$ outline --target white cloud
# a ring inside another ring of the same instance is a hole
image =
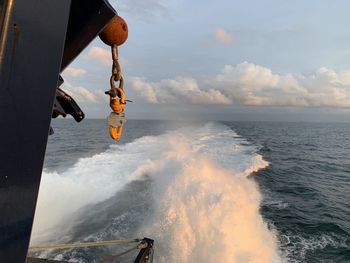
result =
[[[136,91],[137,95],[145,101],[152,104],[156,104],[159,103],[156,88],[152,83],[148,83],[144,80],[140,78],[132,78],[128,79],[128,87],[130,84],[130,88]]]
[[[202,90],[200,89],[196,80],[191,78],[185,78],[179,77],[175,79],[169,79],[163,80],[159,82],[147,82],[143,79],[139,78],[132,78],[128,80],[129,84],[128,84],[133,90],[137,92],[138,96],[146,101],[146,102],[156,104],[229,104],[232,102],[219,91],[214,89]]]
[[[112,58],[111,51],[108,50],[104,48],[96,47],[92,47],[89,51],[87,55],[88,58],[94,60],[96,60],[101,63],[105,65],[112,65]]]
[[[231,34],[223,29],[224,28],[216,28],[216,30],[214,32],[214,36],[217,41],[222,44],[229,44],[233,43],[233,38],[232,34]]]
[[[104,48],[96,47],[92,47],[88,52],[86,57],[92,60],[96,60],[100,63],[105,65],[112,66],[112,64],[113,64],[111,51]],[[123,57],[119,55],[119,62],[122,68],[129,66],[129,64],[127,60]]]
[[[82,86],[74,86],[70,83],[69,82],[65,82],[62,86],[61,88],[76,100],[78,104],[81,103],[93,103],[95,104],[100,102],[102,98],[106,97],[103,91],[99,90],[90,91],[90,90]]]
[[[77,68],[69,67],[64,70],[64,74],[65,74],[72,77],[78,77],[82,76],[86,74],[86,70],[85,70],[81,68]]]
[[[254,105],[287,106],[312,106],[350,107],[350,70],[338,73],[333,70],[325,68],[321,68],[311,74],[307,75],[279,74],[273,73],[271,69],[250,63],[245,62],[234,66],[232,65],[226,65],[219,74],[207,78],[206,81],[200,82],[192,78],[188,78],[178,77],[174,79],[168,79],[155,82],[148,82],[144,79],[140,78],[130,78],[128,84],[143,100],[149,103],[154,103],[165,104],[172,103],[176,104],[180,103],[189,104],[231,104]]]
[[[96,103],[97,101],[96,95],[92,93],[92,92],[81,86],[77,87],[72,87],[68,89],[64,89],[66,92],[76,100],[80,102],[89,102]]]
[[[225,66],[221,73],[215,77],[215,81],[217,88],[234,101],[247,105],[267,105],[300,106],[321,106],[344,107],[350,107],[350,71],[342,72],[338,74],[333,70],[325,68],[321,68],[309,75],[297,75],[287,74],[283,75],[273,73],[270,69],[245,62],[235,66]]]

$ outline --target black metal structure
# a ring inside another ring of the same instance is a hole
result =
[[[66,117],[67,114],[71,115],[75,120],[77,122],[79,122],[83,120],[85,116],[84,114],[78,105],[72,97],[61,89],[59,88],[62,83],[63,85],[63,79],[60,75],[59,77],[56,90],[56,94],[53,107],[52,118],[56,118],[60,116]],[[49,135],[51,135],[50,132]]]
[[[134,263],[151,262],[152,262],[150,258],[151,257],[153,257],[153,250],[154,240],[150,239],[146,237],[144,237],[143,241],[147,243],[147,247],[141,249],[136,258],[134,262]]]
[[[116,14],[113,8],[104,0],[0,0],[0,128],[0,262],[13,263],[25,263],[34,215],[53,106],[59,74],[91,41]]]

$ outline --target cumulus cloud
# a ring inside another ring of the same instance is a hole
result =
[[[218,89],[233,100],[246,105],[257,105],[310,106],[350,107],[350,71],[342,72],[338,74],[333,70],[325,68],[321,68],[309,75],[278,74],[274,73],[268,68],[252,64],[246,62],[235,66],[229,65],[224,67],[221,73],[216,76],[214,83],[216,83]]]
[[[73,87],[66,89],[64,89],[66,92],[76,100],[82,102],[89,102],[96,103],[97,101],[96,95],[87,89],[81,86],[77,86],[79,87]]]
[[[100,63],[105,65],[112,66],[112,55],[110,50],[104,48],[96,47],[92,47],[88,52],[86,57],[92,60],[96,60]],[[119,55],[119,62],[123,68],[128,66],[128,61],[123,57]]]
[[[112,63],[112,58],[111,51],[104,48],[97,47],[93,47],[88,51],[87,56],[89,59],[96,60],[101,63],[105,65],[111,65]]]
[[[278,74],[273,72],[268,68],[246,62],[236,65],[226,65],[219,74],[212,76],[201,82],[192,78],[188,78],[178,77],[174,79],[168,79],[155,82],[149,82],[141,78],[133,78],[129,79],[129,85],[145,102],[158,104],[167,103],[206,104],[229,104],[252,105],[289,106],[319,106],[342,107],[350,107],[350,70],[338,73],[331,69],[323,67],[308,75]]]
[[[200,89],[196,80],[191,78],[185,78],[179,77],[175,79],[169,79],[163,80],[159,82],[147,82],[143,79],[139,78],[133,78],[129,79],[129,84],[132,89],[137,92],[140,98],[144,99],[146,102],[156,104],[229,104],[232,102],[226,97],[218,90],[213,89],[203,90]]]
[[[81,68],[77,68],[69,67],[65,69],[64,72],[66,74],[69,76],[74,77],[78,77],[82,76],[86,74],[86,70],[85,70]]]
[[[223,29],[224,28],[216,28],[216,30],[214,32],[214,36],[217,41],[222,44],[231,44],[233,42],[233,38],[232,34],[231,34]]]
[[[78,103],[91,103],[95,104],[100,102],[101,100],[105,101],[105,96],[103,91],[101,90],[94,90],[92,91],[82,86],[75,86],[68,82],[66,82],[62,85],[62,89],[75,99]]]

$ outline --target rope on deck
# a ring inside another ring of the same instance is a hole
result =
[[[88,242],[82,243],[62,244],[54,244],[39,246],[33,246],[29,247],[29,251],[35,251],[51,249],[62,249],[79,248],[88,247],[107,246],[123,244],[136,243],[143,241],[141,240],[143,239],[129,239],[125,240],[116,240],[104,241]]]

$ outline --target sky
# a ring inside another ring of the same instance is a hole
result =
[[[120,61],[124,75],[126,96],[134,102],[127,104],[126,111],[127,118],[136,119],[191,119],[293,121],[350,121],[350,21],[348,17],[350,2],[343,0],[332,1],[324,0],[249,0],[243,1],[229,0],[203,1],[165,0],[110,0],[110,2],[127,23],[129,28],[129,37],[126,43],[119,47]],[[87,118],[106,118],[109,112],[108,98],[103,91],[108,90],[112,63],[110,49],[97,37],[63,73],[65,81],[63,89],[72,95],[84,111]]]

